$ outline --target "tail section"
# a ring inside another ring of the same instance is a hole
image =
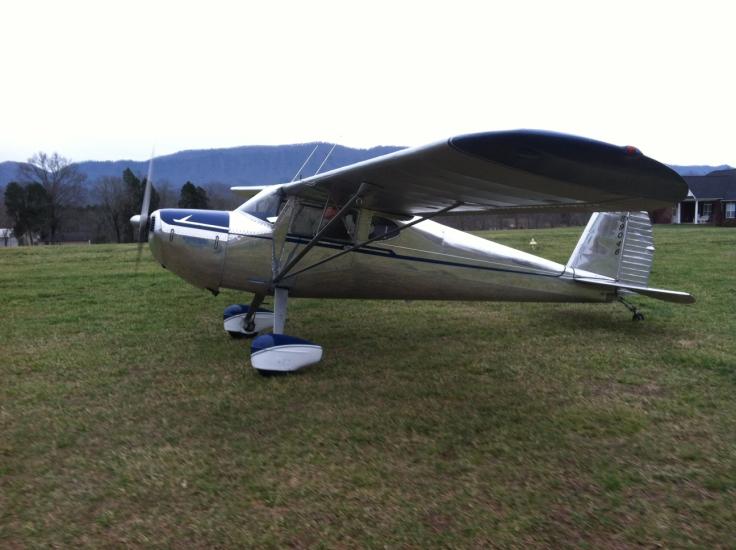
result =
[[[593,214],[567,265],[576,270],[575,276],[591,277],[600,276],[627,284],[647,286],[652,264],[654,251],[651,223],[647,212],[598,212]]]
[[[686,303],[694,302],[693,297],[687,293],[649,288],[648,283],[653,260],[654,250],[652,226],[647,212],[598,212],[593,214],[568,262],[567,266],[572,269],[574,279],[584,284],[594,284],[602,287],[615,288],[622,294],[634,292],[665,300]]]

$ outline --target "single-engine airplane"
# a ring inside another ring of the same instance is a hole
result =
[[[233,305],[224,310],[224,328],[233,336],[253,337],[250,363],[262,374],[297,370],[322,359],[322,347],[284,333],[288,297],[427,300],[469,300],[539,302],[622,302],[640,321],[644,316],[624,298],[634,293],[679,303],[692,303],[694,299],[689,293],[648,287],[654,249],[651,224],[647,211],[671,206],[687,196],[687,184],[672,169],[643,155],[637,148],[544,131],[519,130],[463,135],[430,145],[406,149],[285,184],[230,188],[248,200],[234,211],[162,209],[148,215],[151,180],[149,172],[141,214],[130,219],[148,239],[152,254],[159,263],[193,285],[217,293],[221,287],[245,291],[255,295],[249,305]],[[438,215],[466,213],[567,212],[593,212],[568,262],[563,265],[431,221]],[[260,309],[265,296],[274,296],[274,312]]]

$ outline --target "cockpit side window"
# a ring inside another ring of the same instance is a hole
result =
[[[318,230],[322,213],[322,209],[315,206],[300,204],[295,214],[292,218],[290,233],[300,236],[307,237],[312,237]]]
[[[243,204],[239,209],[241,211],[263,220],[277,216],[285,200],[280,188],[278,187],[274,189],[264,189]]]
[[[398,236],[400,232],[397,224],[392,220],[379,216],[373,216],[371,224],[371,230],[369,235],[369,239],[377,238],[380,240],[386,240]]]
[[[306,204],[302,203],[299,206],[295,216],[293,217],[290,232],[295,235],[306,237],[313,237],[317,232],[328,224],[337,213],[338,208],[330,206],[326,207]],[[357,211],[351,210],[345,214],[343,218],[330,226],[322,238],[325,240],[340,241],[352,241],[355,230],[355,221],[357,217]]]

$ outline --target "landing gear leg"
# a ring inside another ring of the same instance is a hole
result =
[[[622,297],[618,295],[618,301],[622,303],[627,309],[633,313],[632,321],[643,321],[645,317],[634,305],[628,302]]]
[[[243,320],[243,327],[248,337],[252,337],[257,335],[255,328],[255,317],[257,312],[265,297],[263,294],[255,294],[249,307],[248,313]]]
[[[275,334],[283,334],[285,328],[288,300],[288,289],[284,288],[275,288],[274,293],[274,315],[275,313],[273,332]]]
[[[251,364],[262,376],[271,376],[275,374],[283,374],[296,371],[302,368],[320,361],[322,357],[322,348],[308,341],[284,334],[287,313],[288,289],[284,288],[274,288],[274,322],[272,334],[262,335],[253,340],[251,348]]]

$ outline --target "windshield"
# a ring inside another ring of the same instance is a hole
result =
[[[277,216],[281,205],[284,200],[280,186],[273,186],[273,188],[269,188],[262,190],[238,208],[239,211],[244,212],[260,219],[268,221],[268,218],[272,218]]]

